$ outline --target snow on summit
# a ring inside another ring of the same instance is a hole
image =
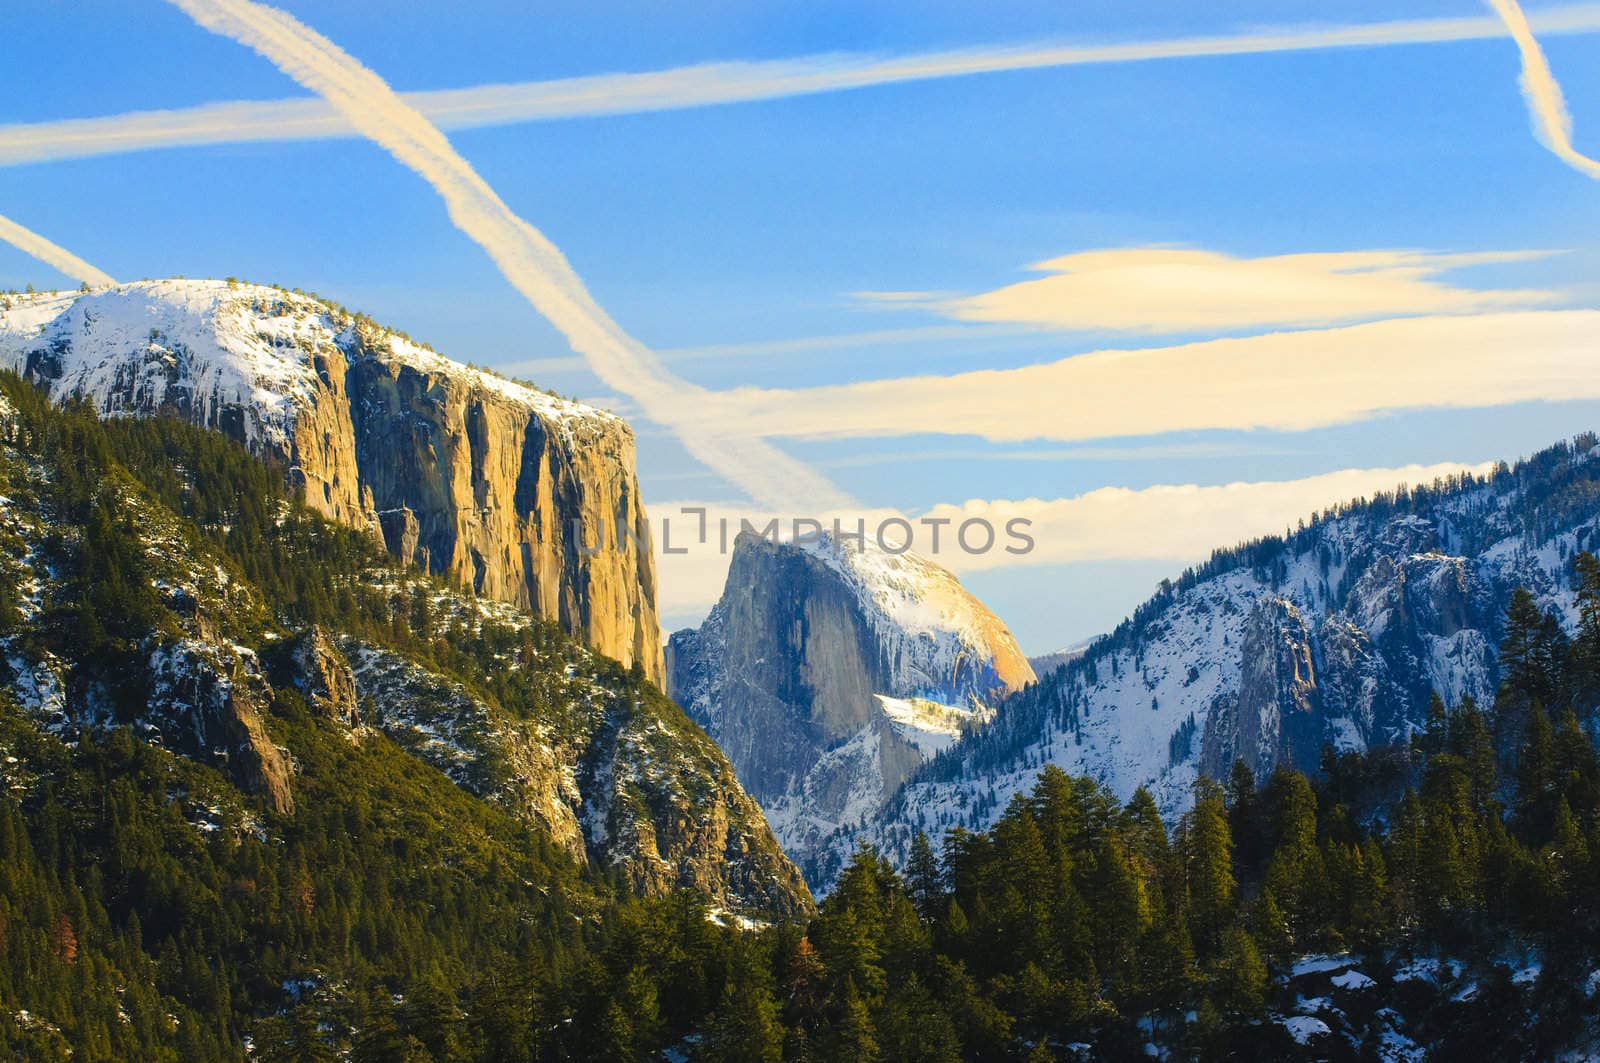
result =
[[[271,287],[220,280],[167,279],[82,291],[0,295],[0,365],[22,372],[47,369],[53,395],[86,397],[103,414],[188,409],[196,422],[217,427],[235,427],[250,445],[285,446],[295,412],[319,385],[313,357],[321,350],[362,348],[421,371],[466,380],[532,409],[554,424],[573,418],[614,419],[614,415],[457,363],[407,338],[314,297]],[[255,413],[232,426],[227,421],[246,409]]]
[[[854,592],[878,639],[902,647],[892,692],[960,703],[982,673],[992,671],[988,685],[1015,691],[1036,677],[1008,628],[949,571],[911,551],[892,553],[867,542],[859,548],[825,533],[798,542],[799,547],[834,570]]]

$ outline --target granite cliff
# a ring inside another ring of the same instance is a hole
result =
[[[994,703],[1033,680],[1033,671],[1005,626],[942,568],[914,555],[837,544],[826,536],[814,542],[777,544],[747,532],[737,539],[723,596],[701,628],[674,633],[668,648],[670,692],[725,750],[746,788],[761,802],[778,838],[803,867],[809,853],[834,830],[870,815],[924,760],[953,745],[964,731],[986,719]]]
[[[437,776],[523,825],[528,844],[558,850],[645,895],[691,889],[719,907],[769,917],[810,910],[807,888],[718,747],[650,682],[545,620],[397,562],[366,535],[343,528],[289,498],[281,477],[217,434],[174,421],[110,421],[63,410],[10,373],[0,373],[0,701],[16,705],[34,726],[67,741],[100,741],[116,731],[214,770],[244,793],[273,830],[315,814],[300,761],[308,725],[342,745],[398,752],[408,771]]]
[[[15,295],[0,303],[0,365],[16,370],[60,400],[85,399],[103,415],[173,415],[222,431],[282,468],[313,508],[338,522],[369,530],[394,554],[485,596],[527,609],[656,681],[664,680],[649,528],[637,487],[632,429],[617,416],[451,361],[405,337],[310,296],[267,287],[220,281],[163,280],[84,292]]]

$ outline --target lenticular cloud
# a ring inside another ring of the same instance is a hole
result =
[[[561,252],[539,231],[515,214],[422,114],[399,97],[380,77],[321,35],[280,10],[251,0],[170,0],[204,28],[248,46],[340,111],[361,134],[379,144],[430,184],[444,201],[454,224],[486,250],[508,281],[561,331],[607,385],[633,399],[650,418],[672,429],[693,455],[764,505],[831,509],[846,506],[850,500],[818,474],[763,440],[721,433],[697,423],[706,391],[671,374],[654,354],[623,331],[594,300]]]

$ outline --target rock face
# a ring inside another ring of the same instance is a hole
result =
[[[186,639],[159,647],[151,656],[151,695],[143,722],[147,729],[172,736],[171,745],[178,751],[225,769],[245,791],[264,794],[279,813],[288,815],[294,811],[289,754],[271,741],[263,721],[266,688],[252,654],[239,652],[235,648]]]
[[[983,719],[996,701],[1034,679],[1032,669],[1003,624],[943,569],[917,557],[837,547],[831,540],[779,545],[746,532],[737,540],[723,597],[700,629],[675,633],[668,648],[670,692],[724,749],[748,790],[761,802],[781,843],[802,862],[838,825],[869,815],[929,755],[954,743],[964,727]]]
[[[1569,566],[1576,551],[1600,547],[1600,440],[1588,435],[1499,470],[1486,480],[1465,478],[1383,496],[1317,516],[1293,535],[1217,553],[1208,564],[1167,585],[1117,630],[1000,707],[994,724],[912,778],[893,807],[859,830],[841,832],[831,845],[826,866],[836,868],[857,842],[872,842],[891,855],[903,856],[918,829],[937,839],[951,827],[987,828],[1013,795],[1028,790],[1044,764],[1094,776],[1125,799],[1145,785],[1168,815],[1187,807],[1197,773],[1223,779],[1240,759],[1262,777],[1280,763],[1315,772],[1325,747],[1348,751],[1403,742],[1424,723],[1434,693],[1453,706],[1469,696],[1487,705],[1499,682],[1497,651],[1510,592],[1523,585],[1569,629],[1577,621]]]
[[[1322,731],[1311,632],[1293,601],[1268,597],[1257,603],[1246,621],[1240,647],[1240,671],[1238,689],[1219,696],[1209,719],[1202,746],[1202,770],[1216,778],[1224,778],[1235,760],[1243,760],[1257,773],[1268,773],[1282,758],[1298,763],[1315,762],[1321,746]]]
[[[11,431],[17,409],[5,397],[23,387],[10,378],[0,384],[0,599],[13,612],[0,636],[0,690],[42,728],[70,740],[124,726],[135,739],[213,767],[281,820],[309,813],[318,785],[306,786],[294,745],[306,724],[352,745],[392,745],[474,797],[512,815],[538,840],[646,894],[694,888],[713,905],[766,918],[800,915],[813,908],[808,889],[718,747],[655,686],[523,610],[395,565],[325,525],[276,508],[281,495],[241,499],[238,507],[293,527],[307,586],[339,587],[387,622],[304,624],[280,586],[246,576],[238,547],[224,546],[171,508],[125,467],[103,478],[121,529],[114,550],[80,550],[91,537],[73,510],[59,511],[49,486],[80,460],[42,448],[46,430]],[[79,628],[64,639],[59,619],[83,607],[83,561],[90,555],[118,563],[93,578],[126,591],[95,605],[95,623],[119,631],[120,647],[87,651]],[[199,493],[224,499],[235,482],[213,472]],[[29,417],[50,407],[29,395]]]
[[[329,633],[320,626],[311,626],[297,639],[291,651],[294,685],[321,714],[352,727],[358,725],[357,689],[349,661]]]
[[[609,687],[584,666],[572,668],[538,716],[493,705],[462,686],[396,654],[346,638],[342,643],[352,663],[355,686],[372,726],[473,794],[506,807],[545,830],[555,843],[579,859],[617,869],[635,890],[655,895],[692,887],[723,906],[788,914],[804,911],[811,902],[802,878],[778,847],[757,804],[740,786],[733,769],[715,745],[658,693],[651,691],[648,704]],[[469,622],[472,616],[445,604],[455,618]]]
[[[310,297],[270,288],[213,281],[157,281],[85,293],[50,293],[11,297],[0,311],[0,359],[61,399],[84,397],[104,415],[173,415],[222,431],[283,466],[311,506],[337,521],[373,532],[395,553],[437,574],[448,574],[476,593],[528,609],[627,665],[637,662],[659,684],[664,678],[649,527],[637,490],[633,434],[622,419],[450,361],[404,337]]]

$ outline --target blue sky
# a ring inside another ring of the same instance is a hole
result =
[[[715,391],[752,387],[796,394],[824,386],[1035,366],[1104,349],[1137,350],[1437,312],[1424,304],[1350,313],[1339,322],[1206,323],[1177,318],[1158,333],[1090,319],[1071,306],[1054,325],[961,320],[949,304],[1037,277],[1029,265],[1098,250],[1191,249],[1237,261],[1400,248],[1459,254],[1531,250],[1562,252],[1533,260],[1489,262],[1430,275],[1451,290],[1540,292],[1528,312],[1587,310],[1600,305],[1600,186],[1548,153],[1531,133],[1510,38],[1090,65],[953,77],[756,102],[451,131],[451,142],[510,206],[552,238],[609,313],[689,381]],[[189,147],[0,167],[0,211],[121,278],[231,275],[317,290],[460,357],[634,414],[631,404],[597,379],[447,218],[432,190],[375,146],[354,138]],[[836,51],[895,55],[986,46],[1117,43],[1241,33],[1271,27],[1484,16],[1474,3],[1337,3],[1309,14],[1279,3],[573,4],[476,3],[465,8],[369,2],[282,5],[404,91],[663,69],[708,61],[786,59]],[[867,505],[915,513],[968,500],[1070,499],[1106,487],[1300,482],[1338,472],[1508,459],[1600,422],[1600,402],[1547,388],[1534,400],[1435,407],[1426,387],[1403,410],[1298,428],[1107,429],[1087,440],[1049,433],[1002,441],[951,425],[937,409],[905,412],[907,427],[830,439],[774,430],[776,442]],[[15,0],[7,4],[0,126],[306,94],[270,64],[155,0],[77,5]],[[1277,490],[1250,521],[1194,520],[1191,539],[1116,551],[1059,549],[1031,563],[961,573],[1033,651],[1047,651],[1110,627],[1164,575],[1220,544],[1200,537],[1245,531],[1328,501],[1315,485]],[[739,505],[740,492],[689,456],[670,428],[636,417],[644,497],[666,510],[687,499]],[[1600,32],[1540,35],[1583,144],[1600,125]],[[51,268],[0,244],[0,288],[65,284]],[[668,620],[692,620],[709,592],[668,592]],[[1074,396],[1039,389],[1030,399],[1072,418]],[[861,291],[941,293],[912,303],[861,300]],[[1154,499],[1138,519],[1166,520]]]

